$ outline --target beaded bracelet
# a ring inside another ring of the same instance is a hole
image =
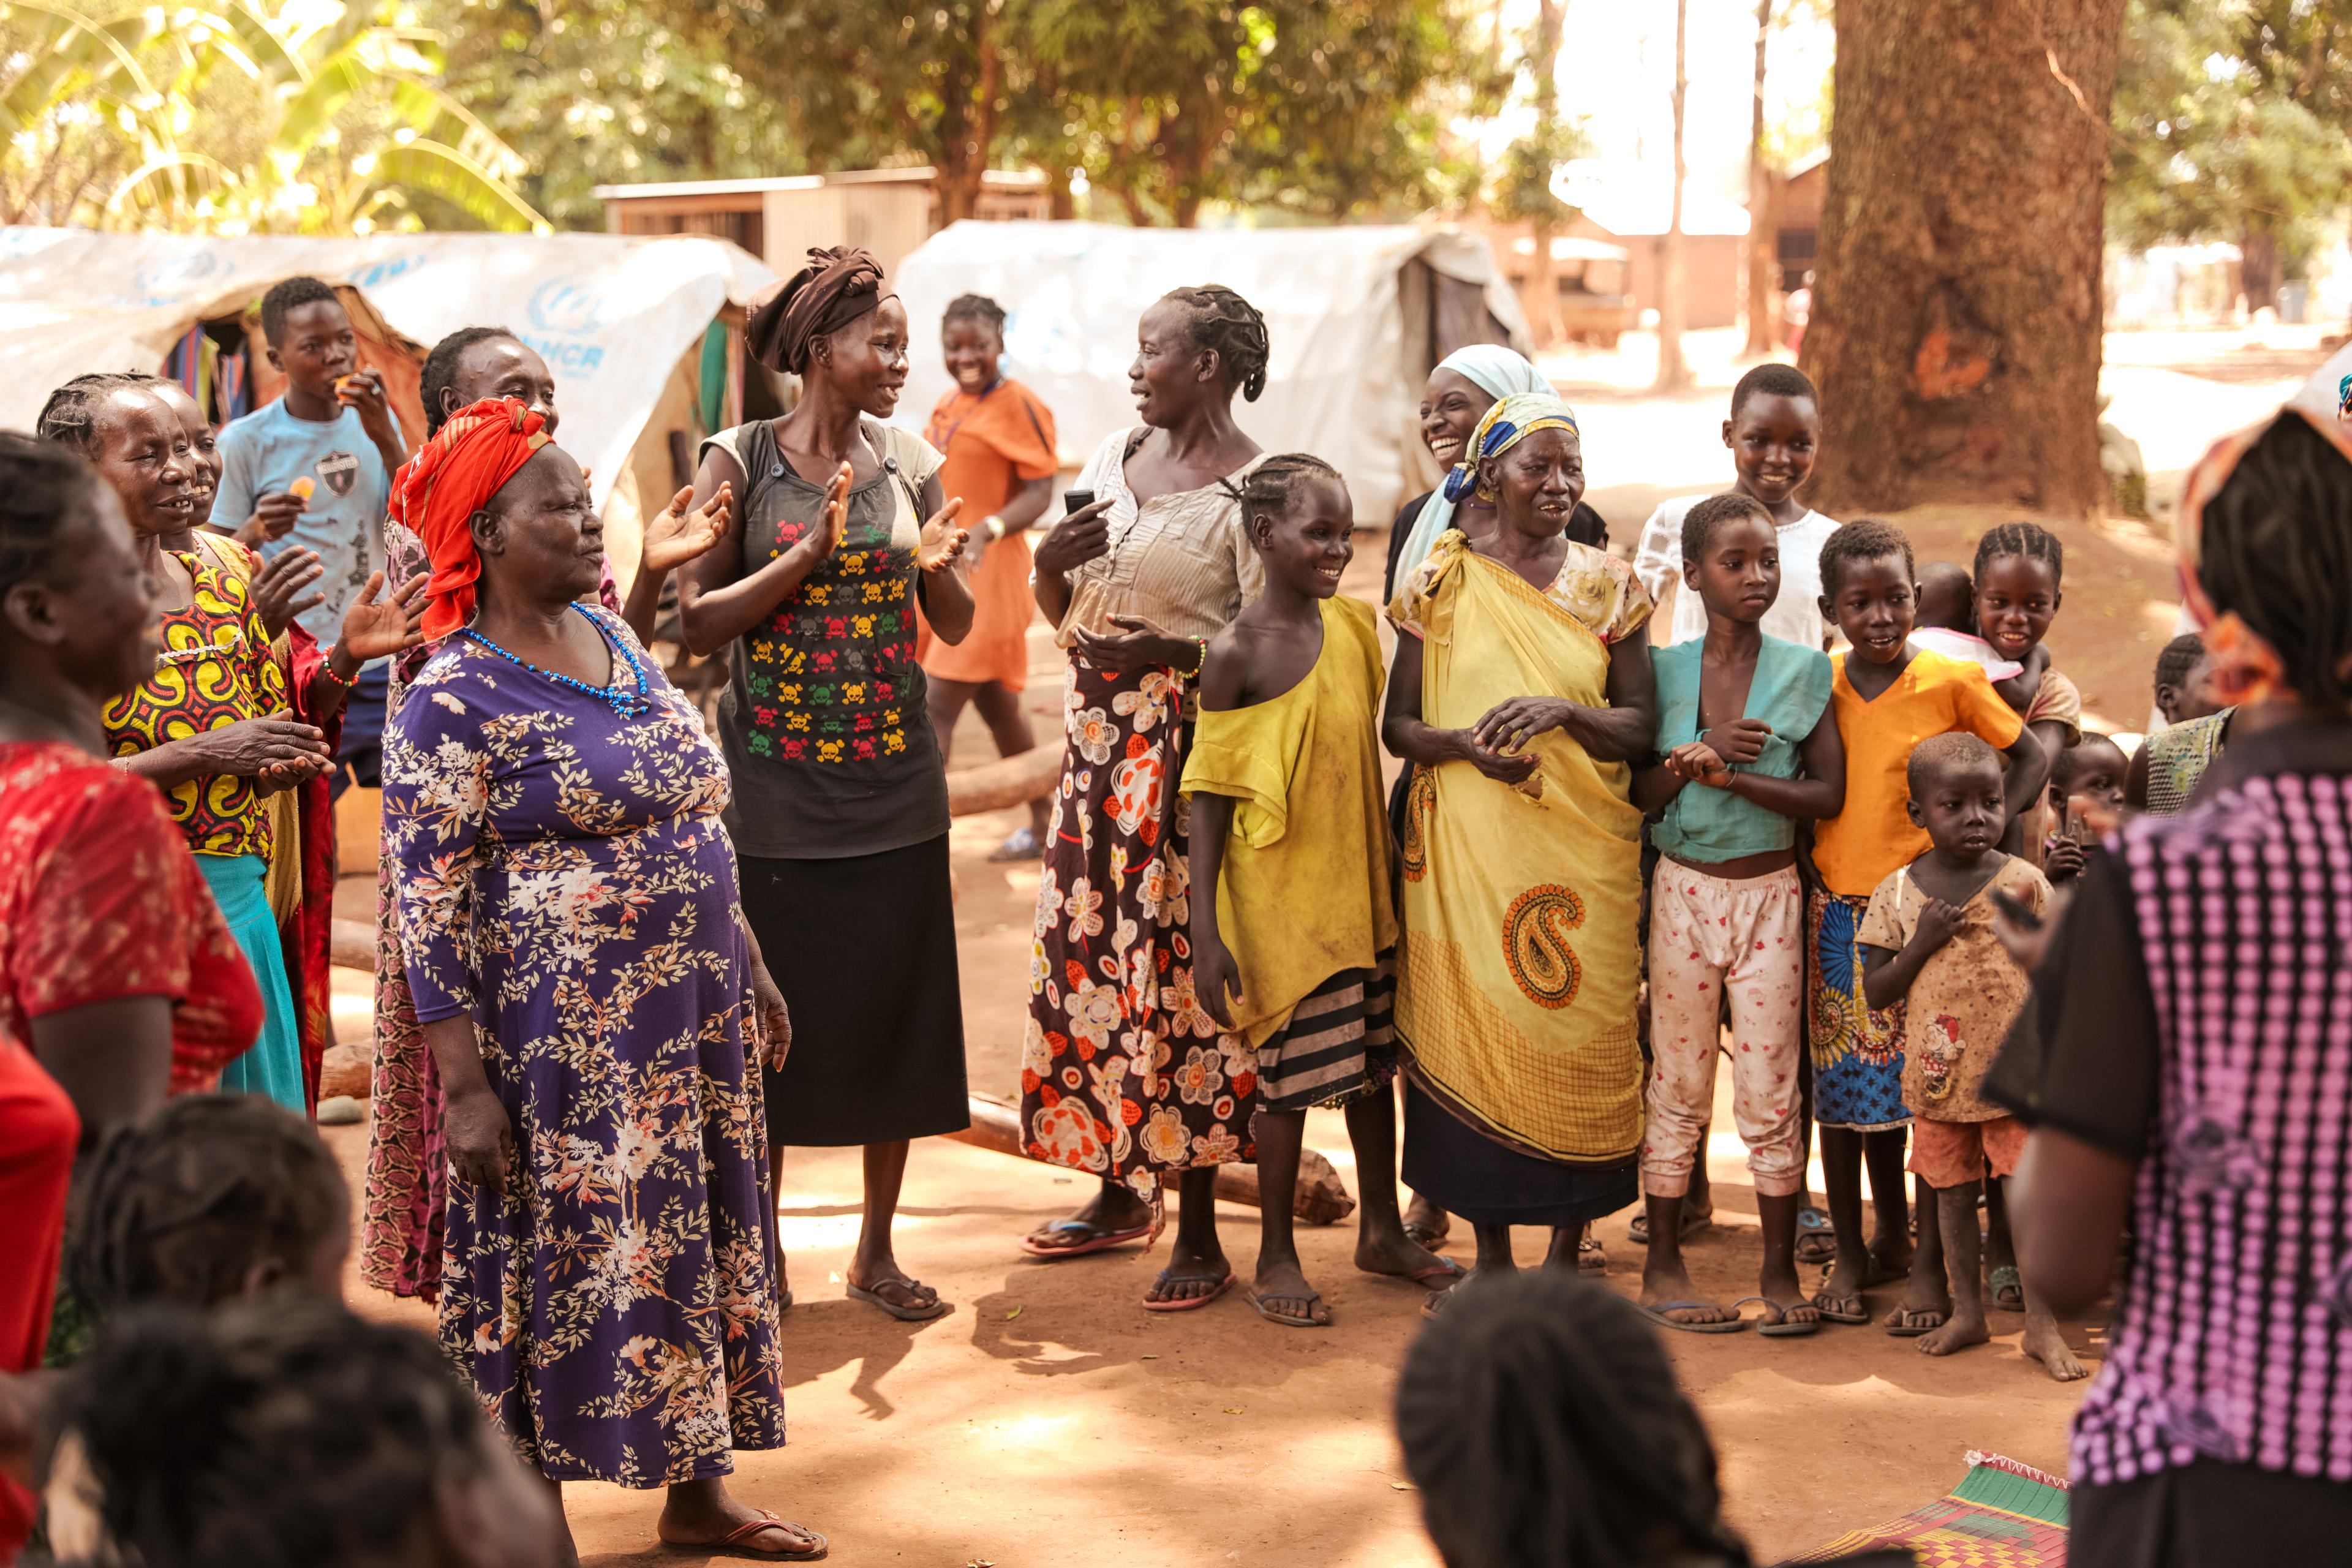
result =
[[[1189,639],[1196,646],[1196,661],[1192,673],[1197,675],[1204,668],[1208,639],[1201,637],[1194,637]]]
[[[347,691],[354,687],[355,681],[346,680],[335,672],[332,662],[334,655],[340,648],[340,641],[328,648],[322,658],[322,670],[329,679]]]

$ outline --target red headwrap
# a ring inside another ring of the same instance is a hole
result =
[[[470,520],[549,440],[542,417],[515,399],[485,399],[457,412],[395,475],[391,500],[391,514],[417,534],[425,547],[432,569],[422,630],[427,641],[442,638],[462,627],[471,617],[480,564],[470,531]]]

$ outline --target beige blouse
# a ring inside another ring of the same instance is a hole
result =
[[[1124,463],[1135,428],[1107,437],[1082,472],[1076,486],[1108,501],[1107,552],[1067,574],[1072,600],[1055,637],[1060,647],[1072,647],[1078,628],[1097,635],[1119,635],[1113,615],[1139,617],[1164,635],[1206,638],[1221,629],[1263,590],[1263,569],[1246,535],[1239,496],[1240,481],[1265,459],[1263,454],[1223,480],[1199,489],[1160,495],[1139,505],[1125,479]]]

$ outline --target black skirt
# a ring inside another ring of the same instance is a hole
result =
[[[970,1125],[959,973],[946,835],[913,846],[867,856],[822,859],[740,858],[742,908],[793,1020],[793,1043],[783,1069],[764,1074],[770,1145],[844,1146],[891,1142],[958,1131]]]
[[[1408,1079],[1406,1082],[1402,1180],[1412,1191],[1475,1226],[1579,1226],[1632,1205],[1637,1196],[1636,1162],[1604,1167],[1569,1164],[1540,1159],[1504,1146],[1467,1125]]]

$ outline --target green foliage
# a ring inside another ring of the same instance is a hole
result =
[[[1589,154],[1591,142],[1578,122],[1555,119],[1549,125],[1541,124],[1510,144],[1502,156],[1487,191],[1487,204],[1496,216],[1506,222],[1547,222],[1556,227],[1570,221],[1577,211],[1552,193],[1552,175],[1560,164]]]
[[[215,232],[338,233],[418,222],[415,195],[493,228],[527,229],[541,219],[512,185],[522,161],[495,132],[442,90],[437,36],[408,25],[392,3],[225,0],[215,9],[138,5],[117,0],[16,0],[0,7],[0,117],[11,137],[0,158],[0,216],[10,221],[72,222],[114,226],[155,225]]]
[[[2343,207],[2352,160],[2352,9],[2307,0],[2131,0],[2111,121],[2115,128],[2108,204],[2109,234],[2123,244],[2139,246],[2170,240],[2231,239],[2242,244],[2252,267],[2273,256],[2291,277],[2316,243],[2319,222]]]

